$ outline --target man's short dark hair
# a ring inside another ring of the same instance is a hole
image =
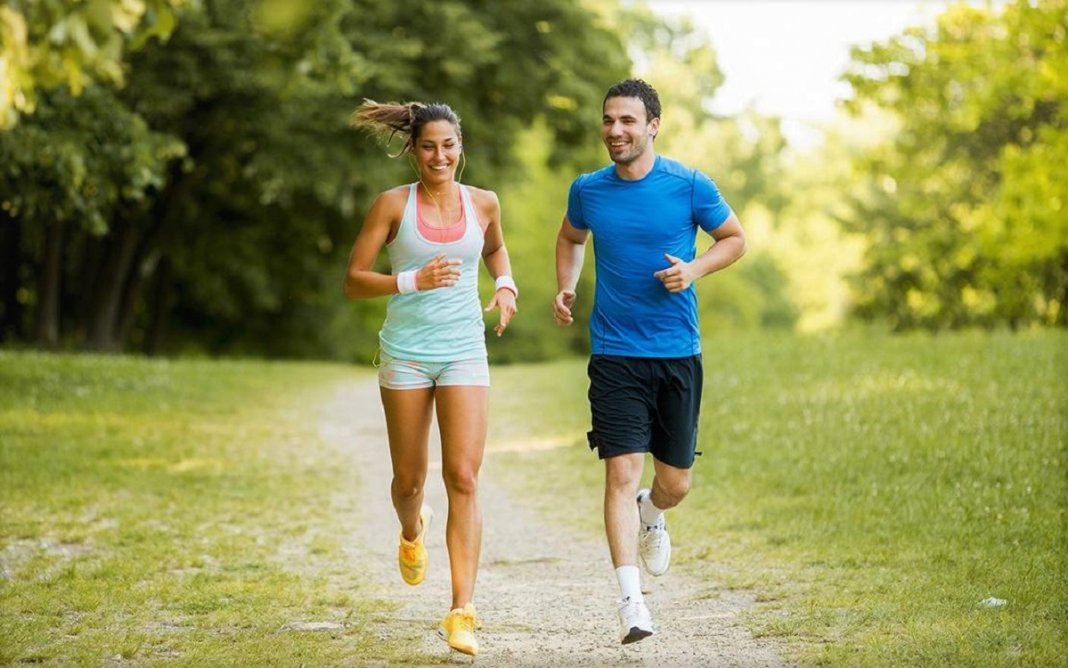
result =
[[[631,97],[638,98],[642,101],[646,111],[648,121],[661,117],[661,105],[657,91],[651,85],[640,79],[628,79],[618,82],[609,88],[602,104],[602,108],[609,98],[616,97]]]

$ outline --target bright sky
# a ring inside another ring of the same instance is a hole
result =
[[[849,61],[849,47],[883,41],[912,25],[928,25],[950,3],[945,0],[647,0],[648,5],[655,13],[665,16],[691,15],[696,26],[710,37],[727,80],[711,102],[717,113],[734,114],[751,104],[761,113],[782,116],[787,135],[799,139],[811,124],[829,120],[833,115],[835,99],[849,95],[849,86],[837,80]]]

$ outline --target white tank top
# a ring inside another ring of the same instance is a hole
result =
[[[464,209],[465,227],[463,235],[457,241],[441,243],[428,240],[419,233],[416,216],[417,184],[410,184],[407,202],[395,238],[386,245],[393,274],[418,269],[438,254],[445,253],[448,259],[462,259],[460,280],[453,286],[392,296],[388,302],[386,319],[379,334],[380,347],[386,355],[401,359],[430,362],[449,362],[486,356],[485,327],[478,292],[479,263],[484,244],[484,235],[467,187],[460,185],[462,205]]]

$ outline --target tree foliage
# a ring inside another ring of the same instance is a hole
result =
[[[125,79],[124,57],[128,50],[139,48],[153,37],[166,40],[175,28],[175,9],[183,0],[7,0],[0,8],[0,130],[14,126],[20,113],[34,113],[39,92],[64,87],[76,96],[96,83],[121,85]]]
[[[868,249],[863,270],[855,278],[856,311],[864,318],[887,320],[894,328],[983,326],[1064,325],[1068,324],[1068,165],[1068,4],[1064,0],[1016,1],[999,12],[960,5],[948,10],[931,30],[913,29],[887,43],[854,52],[854,65],[847,78],[856,91],[855,109],[871,103],[897,114],[899,127],[892,141],[869,152],[856,164],[865,189],[859,192],[846,219],[848,227],[867,236]]]
[[[689,21],[659,19],[641,4],[606,1],[393,0],[9,0],[0,14],[0,340],[101,349],[372,359],[386,300],[345,302],[339,288],[350,245],[374,196],[387,187],[415,179],[410,165],[376,140],[348,128],[349,115],[361,99],[447,101],[462,117],[467,161],[461,180],[498,191],[523,309],[504,339],[489,341],[494,359],[537,359],[585,349],[585,317],[592,298],[592,261],[582,277],[576,327],[559,332],[546,314],[555,286],[552,249],[572,177],[607,163],[598,132],[603,90],[625,76],[643,76],[659,89],[665,106],[657,150],[711,174],[743,221],[751,243],[744,262],[697,287],[703,323],[709,328],[818,327],[838,319],[845,301],[837,279],[812,280],[857,265],[851,301],[861,318],[888,320],[895,328],[1065,324],[1068,277],[1068,177],[1066,0],[1019,1],[998,12],[962,6],[949,9],[934,25],[853,53],[854,107],[869,140],[890,116],[896,126],[888,141],[858,144],[841,137],[800,158],[787,144],[778,119],[747,112],[731,118],[715,115],[709,102],[724,79],[713,45]]]
[[[658,89],[663,105],[661,131],[656,140],[658,151],[712,174],[745,223],[751,208],[779,205],[777,177],[783,140],[776,120],[750,115],[738,119],[717,117],[709,109],[709,101],[725,79],[710,41],[687,19],[661,19],[639,3],[620,8],[616,2],[595,2],[603,22],[625,42],[635,69],[621,72],[615,78],[642,76]],[[553,143],[545,127],[535,127],[520,134],[516,149],[523,156],[524,174],[501,191],[510,255],[522,289],[520,317],[515,318],[505,339],[489,341],[494,360],[543,359],[569,353],[588,353],[588,319],[593,300],[595,240],[588,246],[586,264],[577,287],[578,299],[574,308],[575,323],[567,329],[555,328],[545,315],[556,291],[554,256],[556,234],[565,211],[569,184],[578,172],[595,171],[609,162],[600,138],[599,119],[603,90],[615,80],[605,79],[597,99],[588,103],[594,112],[584,130],[589,142],[574,154],[574,170],[557,170],[549,156]],[[752,251],[741,264],[697,286],[702,325],[711,331],[768,327],[791,328],[798,315],[786,291],[787,277],[765,248]]]
[[[711,175],[741,220],[749,241],[746,258],[731,269],[696,285],[703,327],[710,330],[776,328],[792,329],[799,316],[788,289],[788,277],[768,245],[753,243],[752,223],[756,217],[777,220],[787,200],[783,185],[786,143],[778,119],[749,112],[726,118],[712,113],[710,102],[725,80],[713,44],[686,18],[665,21],[656,18],[647,10],[638,7],[621,15],[621,28],[631,34],[636,63],[657,88],[664,107],[657,141],[657,150]],[[700,234],[699,252],[711,241]]]
[[[35,249],[33,280],[20,281],[18,274],[5,277],[5,325],[17,331],[19,323],[20,282],[34,286],[34,337],[46,346],[58,343],[63,284],[76,287],[79,299],[70,305],[83,314],[82,326],[103,326],[99,310],[119,308],[117,303],[100,305],[101,293],[87,288],[105,283],[117,263],[132,261],[129,245],[136,228],[149,226],[148,215],[152,201],[167,179],[168,164],[184,156],[185,146],[175,137],[152,131],[141,117],[125,108],[109,88],[93,87],[76,99],[65,87],[42,92],[39,111],[14,131],[0,134],[0,217],[2,237],[10,244],[5,261],[10,263],[9,271],[17,271],[22,263],[20,247]],[[108,234],[120,241],[107,249],[98,242]],[[112,311],[108,325],[116,324],[127,315]]]
[[[178,6],[177,27],[166,42],[152,40],[112,55],[123,76],[123,87],[86,58],[81,73],[98,73],[80,92],[74,79],[37,88],[36,110],[0,136],[0,212],[6,264],[0,278],[2,333],[8,339],[36,338],[41,343],[67,342],[107,350],[142,348],[218,352],[371,358],[385,300],[345,304],[339,288],[348,248],[372,199],[382,188],[413,179],[405,160],[389,161],[385,148],[347,128],[348,116],[361,99],[446,101],[461,114],[468,160],[463,180],[496,189],[518,174],[515,135],[537,122],[544,125],[553,164],[572,164],[572,149],[589,142],[589,128],[595,127],[604,83],[626,74],[627,62],[620,40],[579,5],[563,0],[534,3],[467,0],[373,2],[369,0],[204,0]],[[15,18],[45,34],[67,18],[13,5]]]

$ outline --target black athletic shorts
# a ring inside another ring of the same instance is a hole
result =
[[[678,468],[692,468],[696,453],[696,435],[703,383],[702,356],[665,359],[592,355],[588,365],[590,384],[588,395],[592,413],[592,429],[588,434],[589,448],[597,450],[601,459],[623,454],[649,452],[658,460]]]

